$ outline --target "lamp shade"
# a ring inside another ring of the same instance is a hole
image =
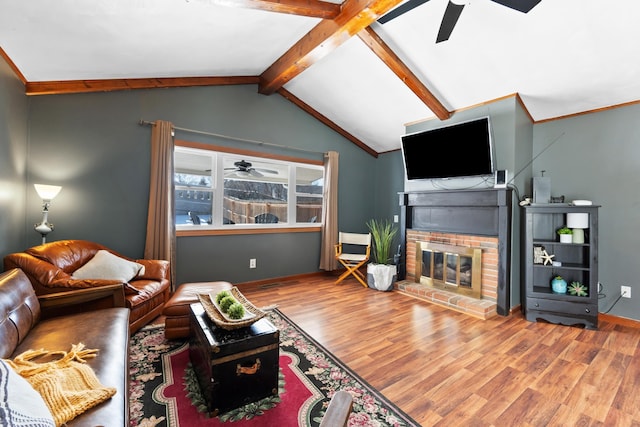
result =
[[[58,194],[62,188],[61,186],[48,185],[38,184],[34,184],[35,189],[40,197],[44,200],[49,201],[53,200]]]
[[[589,213],[567,213],[567,227],[573,229],[585,229],[589,228]]]

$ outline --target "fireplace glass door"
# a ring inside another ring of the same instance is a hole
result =
[[[418,246],[416,268],[416,277],[420,277],[420,282],[435,288],[443,289],[480,299],[481,291],[481,249],[425,242],[421,242]]]

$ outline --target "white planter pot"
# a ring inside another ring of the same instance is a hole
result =
[[[392,290],[397,277],[397,270],[395,265],[377,264],[371,263],[367,265],[367,282],[369,287],[381,291],[388,291]]]
[[[560,242],[563,243],[572,243],[572,235],[570,234],[560,234]]]

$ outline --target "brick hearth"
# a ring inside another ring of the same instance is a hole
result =
[[[498,239],[494,237],[477,236],[452,233],[428,232],[408,229],[406,235],[406,265],[407,279],[396,282],[396,287],[400,292],[480,318],[487,319],[497,315],[497,305],[496,301],[498,269]],[[482,248],[482,290],[480,299],[469,297],[439,289],[435,289],[419,282],[419,278],[415,278],[416,266],[416,242],[431,242],[459,246]]]
[[[410,281],[404,280],[396,282],[396,288],[399,292],[436,304],[485,320],[497,315],[497,305],[495,301],[471,298],[443,290],[434,289],[426,285]]]

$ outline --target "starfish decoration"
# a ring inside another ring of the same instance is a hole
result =
[[[544,265],[551,264],[553,263],[552,258],[556,255],[548,254],[549,253],[545,250],[543,250],[541,259],[542,258],[544,262]]]

